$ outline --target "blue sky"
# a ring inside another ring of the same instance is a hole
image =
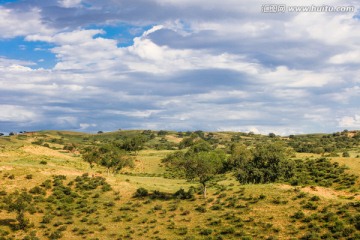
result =
[[[191,130],[256,132],[265,134],[272,132],[280,135],[360,129],[360,21],[358,17],[359,1],[329,0],[304,0],[300,5],[354,6],[354,11],[333,13],[327,12],[309,12],[261,13],[262,6],[269,3],[264,0],[226,0],[222,1],[188,0],[115,0],[24,0],[20,1],[0,0],[0,108],[0,132],[63,129],[89,132],[122,129],[164,129],[184,131]],[[286,1],[287,6],[295,5],[295,1]],[[273,4],[284,4],[276,0]]]

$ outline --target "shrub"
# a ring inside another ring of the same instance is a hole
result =
[[[168,193],[161,192],[157,190],[155,190],[150,196],[151,199],[154,199],[167,200],[171,198],[171,195],[167,194]]]
[[[310,198],[310,201],[319,201],[320,199],[320,197],[316,196],[314,196]]]
[[[50,234],[49,239],[53,240],[62,238],[63,234],[62,235],[61,231],[57,230],[56,231]]]
[[[305,217],[305,214],[301,211],[296,212],[293,216],[290,217],[297,219],[300,219]]]
[[[24,177],[29,180],[33,178],[33,175],[31,174],[29,174]]]
[[[205,213],[207,211],[205,207],[201,206],[198,206],[194,209],[197,210],[198,212]]]
[[[360,214],[358,214],[352,218],[351,221],[357,230],[360,230]]]
[[[194,197],[194,192],[193,188],[191,188],[187,191],[185,191],[185,190],[181,188],[182,189],[180,189],[173,194],[174,197],[180,199],[193,199]]]
[[[223,229],[219,232],[224,235],[229,234],[233,234],[235,231],[233,227],[228,227]]]
[[[138,188],[134,194],[133,197],[138,198],[142,198],[148,196],[149,194],[147,189],[140,187],[142,188]]]
[[[259,199],[265,199],[266,197],[266,195],[262,194],[259,196]]]
[[[206,236],[210,235],[213,231],[212,229],[203,229],[200,231],[200,235],[205,235]]]
[[[303,208],[311,210],[316,210],[318,206],[316,205],[312,202],[307,202],[304,206],[303,204]]]
[[[45,188],[46,189],[51,189],[51,182],[48,178],[48,180],[45,180],[40,186]]]
[[[156,210],[162,210],[162,205],[157,204],[159,205],[155,205],[153,209]]]
[[[342,155],[342,157],[350,157],[350,156],[349,152],[343,152]]]
[[[28,191],[32,194],[45,195],[46,193],[46,191],[42,188],[38,186],[37,186],[33,188]]]

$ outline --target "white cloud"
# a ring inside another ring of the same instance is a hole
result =
[[[147,5],[177,10],[176,16],[166,12],[154,19],[142,20],[143,15],[135,11],[131,17],[137,19],[138,26],[157,24],[134,39],[134,45],[119,48],[117,38],[107,38],[101,27],[104,22],[117,23],[115,12],[108,8],[109,14],[103,12],[100,1],[87,13],[85,5],[78,9],[64,9],[82,6],[80,0],[59,0],[64,16],[60,19],[59,14],[52,17],[47,9],[32,8],[28,12],[0,7],[0,38],[24,36],[26,41],[47,42],[56,46],[51,49],[56,58],[56,66],[51,69],[34,69],[34,62],[0,58],[0,90],[6,111],[2,114],[2,119],[17,122],[9,109],[17,110],[20,121],[36,119],[32,109],[39,109],[49,120],[51,124],[65,128],[86,129],[97,127],[107,131],[104,126],[117,126],[153,128],[192,129],[196,128],[250,131],[281,134],[325,129],[329,131],[338,126],[358,126],[359,118],[347,104],[353,104],[359,95],[357,71],[345,64],[358,64],[360,31],[358,21],[349,14],[306,13],[266,14],[261,13],[261,6],[265,1],[245,0],[240,3],[236,0],[213,1],[197,0],[156,0],[160,5]],[[295,5],[330,4],[346,4],[342,1],[307,0]],[[103,17],[97,29],[85,29],[90,26],[82,22]],[[57,28],[53,30],[43,23],[44,19]],[[122,21],[127,27],[126,16],[122,16]],[[40,44],[34,51],[46,48]],[[193,13],[184,12],[182,17],[182,10],[189,11],[195,9]],[[119,34],[123,34],[124,28],[119,28]],[[148,13],[158,9],[147,9]],[[218,19],[210,16],[217,16],[223,14]],[[161,36],[161,42],[155,36]]]
[[[67,8],[77,7],[80,6],[81,2],[81,0],[59,0],[59,4],[64,7]]]
[[[353,116],[346,116],[342,117],[339,121],[339,127],[344,128],[360,128],[360,115],[357,114]]]
[[[155,114],[156,116],[156,114],[161,112],[161,110],[154,110],[136,111],[128,111],[110,110],[106,110],[103,112],[118,115],[122,115],[130,117],[141,118],[148,118]]]
[[[96,127],[98,125],[96,124],[82,123],[78,124],[80,125],[80,129],[83,130],[85,130],[92,127]]]
[[[269,83],[276,84],[281,84],[282,86],[293,87],[321,87],[327,84],[341,81],[342,79],[337,78],[336,73],[315,71],[305,70],[290,69],[285,66],[279,66],[274,70],[266,72],[262,75],[260,73],[260,78],[262,78]]]
[[[334,56],[332,56],[329,60],[330,63],[337,64],[346,64],[350,63],[350,64],[354,63],[359,64],[360,62],[360,52],[359,50],[357,51],[346,52],[344,53],[338,54]]]
[[[41,10],[37,8],[34,8],[29,11],[22,12],[10,9],[5,8],[0,5],[0,38],[11,38],[19,36],[26,36],[30,34],[49,34],[53,33],[53,29],[46,26],[42,23],[41,16]]]
[[[0,105],[0,110],[1,108],[0,115],[0,122],[13,122],[18,123],[27,122],[31,122],[37,120],[40,116],[36,113],[27,109],[22,106],[12,105]]]

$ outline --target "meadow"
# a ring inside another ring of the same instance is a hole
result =
[[[0,137],[0,239],[184,239],[188,240],[195,239],[360,239],[360,136],[360,132],[343,132],[331,134],[314,134],[284,137],[249,133],[221,132],[189,132],[124,130],[114,132],[94,134],[60,131],[43,131]],[[240,153],[236,151],[238,145],[253,152],[256,147],[280,142],[287,149],[286,161],[296,163],[291,179],[279,178],[271,182],[259,181],[255,183],[241,182],[236,157]],[[227,169],[212,175],[207,182],[207,196],[203,197],[203,189],[197,178],[189,179],[175,167],[171,167],[165,159],[175,153],[185,153],[191,151],[204,151],[193,146],[204,142],[214,151],[223,151],[228,166],[230,159],[235,159]],[[109,171],[103,164],[95,163],[92,167],[83,159],[84,149],[103,144],[111,144],[124,147],[133,161],[133,165],[123,167],[117,171]],[[130,142],[140,136],[140,144],[135,147]]]

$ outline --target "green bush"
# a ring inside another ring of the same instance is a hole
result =
[[[296,212],[293,216],[290,217],[297,219],[301,219],[305,217],[305,216],[304,212],[300,211]]]
[[[133,196],[133,197],[138,198],[142,198],[148,196],[149,194],[148,190],[144,188],[141,187],[137,189]]]
[[[173,197],[180,199],[194,199],[194,192],[193,188],[191,188],[187,191],[185,191],[185,190],[181,188],[182,189],[180,189],[173,194]]]
[[[206,229],[204,229],[200,230],[200,235],[204,235],[207,236],[212,234],[213,230],[208,228]]]
[[[198,206],[194,209],[199,212],[204,213],[207,211],[205,207],[203,206]]]

